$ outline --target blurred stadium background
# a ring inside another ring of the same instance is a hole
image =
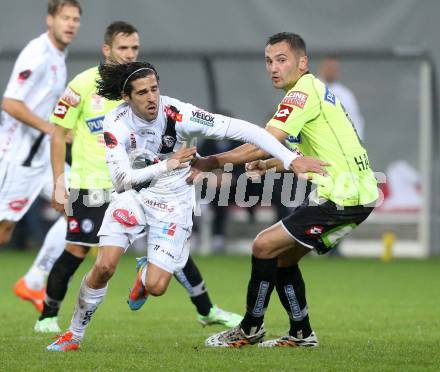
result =
[[[322,58],[329,54],[338,56],[342,63],[342,82],[356,94],[365,123],[365,140],[373,169],[396,181],[383,184],[383,190],[387,199],[400,189],[404,194],[400,201],[379,208],[357,232],[340,246],[340,252],[347,255],[382,256],[385,246],[392,247],[395,256],[423,257],[440,254],[439,238],[440,210],[439,156],[438,105],[436,67],[440,61],[437,20],[440,4],[437,0],[348,1],[344,0],[319,1],[275,0],[212,1],[188,0],[182,2],[134,0],[119,2],[107,0],[82,0],[83,14],[80,32],[70,48],[67,62],[69,78],[101,60],[100,48],[104,29],[112,20],[125,20],[134,24],[141,34],[141,57],[157,65],[161,79],[161,94],[174,96],[213,111],[229,111],[238,117],[263,125],[273,112],[282,95],[272,88],[264,69],[263,49],[267,37],[279,31],[290,31],[300,33],[307,42],[313,73]],[[4,90],[16,56],[29,40],[45,30],[46,0],[16,0],[12,2],[2,1],[0,17],[0,85]],[[276,209],[257,207],[252,215],[236,207],[231,207],[226,220],[225,243],[228,252],[249,252],[251,240],[258,231],[276,220]],[[14,246],[21,249],[38,247],[54,215],[45,201],[40,200],[32,209],[15,234]],[[195,248],[202,253],[209,253],[213,244],[212,228],[209,222],[213,212],[204,207]],[[416,175],[418,182],[409,181],[408,168]],[[408,206],[405,197],[420,200]]]

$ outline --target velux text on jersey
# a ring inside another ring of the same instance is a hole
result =
[[[204,125],[211,127],[215,126],[214,125],[214,116],[208,112],[201,110],[193,110],[192,113],[192,117],[191,115],[190,121],[192,121],[199,124]]]

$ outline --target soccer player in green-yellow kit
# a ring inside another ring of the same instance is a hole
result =
[[[367,153],[339,99],[318,79],[309,73],[305,42],[299,35],[291,33],[279,33],[269,38],[265,50],[266,68],[276,89],[283,89],[286,93],[272,118],[265,129],[278,139],[303,154],[293,161],[293,171],[301,177],[306,177],[317,185],[305,202],[286,218],[258,234],[252,245],[252,272],[248,287],[246,313],[240,325],[229,330],[211,336],[205,341],[206,346],[219,347],[236,347],[257,343],[261,347],[318,347],[318,339],[310,324],[304,282],[298,264],[301,258],[314,249],[320,254],[325,254],[371,214],[379,195],[375,177],[370,167]],[[248,144],[231,151],[198,160],[192,167],[205,171],[223,166],[227,163],[238,164],[248,162],[247,169],[262,175],[268,169],[274,168],[278,171],[283,171],[282,165],[275,159],[262,160],[268,155]],[[264,341],[264,314],[268,306],[271,293],[275,287],[289,317],[290,327],[288,334],[277,339]],[[304,173],[309,157],[315,157],[326,163],[325,174]]]
[[[60,306],[67,291],[69,281],[88,253],[90,248],[99,242],[97,234],[100,228],[106,210],[110,202],[113,186],[105,159],[105,145],[103,131],[103,121],[106,114],[121,103],[121,101],[110,101],[96,94],[96,81],[99,75],[97,65],[79,74],[70,82],[52,114],[51,121],[56,124],[51,146],[51,159],[55,185],[52,200],[52,206],[61,213],[66,212],[68,221],[65,249],[54,264],[48,278],[46,295],[42,313],[34,327],[35,332],[60,332],[57,319]],[[193,260],[190,256],[185,267],[175,275],[178,280],[187,290],[197,310],[199,322],[204,325],[213,324],[222,324],[229,327],[236,326],[243,317],[236,314],[225,311],[212,304],[202,277]],[[106,28],[102,50],[106,63],[124,63],[136,61],[139,51],[140,43],[138,31],[134,26],[122,21],[115,21]],[[66,155],[66,136],[71,129],[73,133],[72,164],[69,179],[69,193],[66,195],[63,172]],[[129,303],[131,310],[138,310],[146,299],[145,293],[141,301]],[[138,261],[144,263],[145,259]]]

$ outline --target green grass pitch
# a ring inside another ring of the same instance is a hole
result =
[[[45,348],[51,341],[51,336],[34,334],[32,328],[38,315],[32,306],[14,296],[11,290],[14,283],[26,270],[34,258],[32,253],[0,252],[0,371],[100,371],[159,370],[180,371],[203,370],[232,371],[331,371],[364,370],[377,371],[440,370],[440,260],[395,260],[389,263],[368,259],[312,258],[304,260],[301,266],[306,283],[311,321],[320,341],[320,347],[315,349],[274,349],[262,350],[252,346],[237,350],[204,348],[204,340],[208,335],[223,330],[221,326],[201,327],[196,321],[194,308],[183,288],[174,281],[164,297],[150,298],[140,311],[131,313],[126,304],[126,295],[134,277],[134,256],[125,256],[110,284],[108,296],[91,321],[80,351],[67,353],[48,353]],[[250,258],[239,256],[195,257],[202,271],[213,301],[223,308],[242,313],[245,306],[245,293],[250,271]],[[265,322],[269,338],[281,335],[288,329],[287,317],[274,291]],[[72,282],[60,315],[60,324],[64,329],[69,323],[81,278],[94,262],[92,258],[86,260]]]

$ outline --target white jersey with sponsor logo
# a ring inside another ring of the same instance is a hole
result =
[[[49,39],[48,34],[44,33],[28,43],[18,56],[5,92],[4,97],[24,102],[33,113],[45,120],[48,119],[65,87],[66,81],[66,68],[65,61],[66,53],[56,49]],[[49,138],[45,135],[37,149],[34,145],[42,132],[22,123],[3,111],[1,115],[0,128],[0,158],[22,165],[29,157],[34,146],[34,155],[30,166],[41,166],[49,163]]]
[[[160,96],[159,111],[157,118],[152,122],[145,121],[135,115],[127,103],[123,103],[106,115],[103,123],[106,146],[106,158],[115,188],[119,193],[135,185],[132,181],[128,184],[121,182],[122,178],[127,178],[127,174],[132,173],[133,156],[146,148],[153,156],[152,162],[165,160],[175,151],[182,147],[184,143],[191,145],[192,139],[199,137],[212,138],[220,140],[227,138],[255,144],[279,159],[283,160],[287,167],[296,156],[286,148],[264,129],[244,121],[208,112],[200,109],[193,105],[165,96]],[[172,223],[176,223],[181,226],[192,226],[192,210],[195,200],[194,187],[185,183],[190,171],[189,167],[160,174],[148,184],[138,185],[140,192],[136,194],[146,214],[146,219],[149,224],[154,224],[154,221]]]

